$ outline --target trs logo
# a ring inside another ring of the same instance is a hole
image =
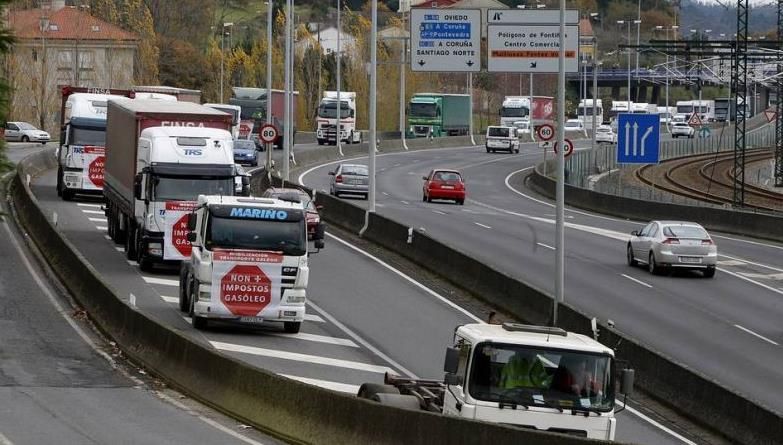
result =
[[[184,149],[184,155],[187,156],[201,156],[203,152],[202,151],[201,149]]]

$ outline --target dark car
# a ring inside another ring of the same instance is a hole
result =
[[[308,239],[312,239],[317,227],[320,222],[320,216],[319,211],[322,206],[316,206],[312,199],[305,191],[294,188],[269,188],[263,193],[262,197],[273,198],[279,198],[285,195],[295,195],[299,197],[306,210],[306,220],[308,236]]]
[[[236,164],[253,166],[257,165],[257,152],[255,144],[252,140],[246,139],[235,139],[233,152],[234,154],[234,161]]]

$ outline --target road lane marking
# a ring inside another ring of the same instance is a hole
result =
[[[105,217],[105,212],[100,210],[92,210],[82,209],[81,211],[86,214],[91,214],[104,215]]]
[[[317,379],[295,376],[287,374],[277,374],[280,376],[299,381],[303,383],[339,392],[352,394],[354,395],[358,394],[360,386],[347,384],[336,382]]]
[[[552,250],[556,250],[556,248],[554,247],[543,243],[537,242],[536,244],[539,246]]]
[[[479,226],[487,229],[491,229],[491,227],[487,225],[477,222],[475,222],[473,223]]]
[[[447,215],[447,213],[437,210],[432,209],[434,210],[431,211],[437,214],[443,215]]]
[[[167,279],[155,277],[144,276],[142,275],[144,281],[149,284],[153,284],[171,286],[179,287],[179,281],[174,279]]]
[[[718,265],[721,266],[740,266],[748,264],[746,263],[741,261],[733,260],[718,260]],[[723,255],[718,255],[721,256]]]
[[[622,274],[620,275],[626,278],[639,284],[649,288],[653,288],[653,286],[649,284],[630,276],[625,274]]]
[[[222,351],[242,353],[257,356],[281,359],[306,363],[337,367],[377,373],[396,372],[387,366],[382,366],[359,362],[306,354],[263,348],[233,344],[215,341],[208,342],[215,348]]]
[[[107,219],[105,218],[95,218],[91,217],[87,219],[90,220],[88,221],[95,222],[106,223],[107,221]]]
[[[629,412],[654,426],[684,443],[688,445],[698,445],[697,443],[692,441],[688,439],[662,424],[658,422],[637,410],[624,403],[618,398],[615,403],[628,410]]]
[[[124,253],[125,251],[124,247],[120,246],[115,246],[114,248],[117,252],[121,252]]]
[[[742,272],[738,272],[739,274],[748,278],[763,279],[775,280],[778,281],[783,280],[783,273],[771,274],[756,273]]]
[[[713,235],[712,234],[713,238],[725,239],[733,241],[748,243],[749,244],[772,248],[774,249],[783,250],[782,246],[771,244],[767,244],[759,242],[742,239],[721,235]]]
[[[736,324],[734,326],[739,329],[756,337],[774,345],[779,346],[779,344],[778,343],[763,336],[755,332],[740,325]]]
[[[0,445],[13,445],[15,444],[6,437],[6,436],[1,433],[0,434]],[[357,392],[358,394],[358,390],[357,388]]]
[[[110,236],[108,235],[104,235],[104,238],[111,241],[112,240]]]
[[[389,196],[389,193],[385,192],[380,192],[383,194],[381,195],[388,196]]]
[[[80,207],[97,208],[101,208],[101,205],[99,204],[78,203],[77,203],[77,206]]]
[[[353,340],[327,336],[304,333],[299,332],[295,334],[271,333],[271,335],[279,337],[295,339],[327,344],[328,344],[358,348],[359,347]]]
[[[724,269],[717,269],[717,270],[731,275],[759,286],[778,294],[783,295],[783,291],[759,282],[752,279],[731,271]]]
[[[739,261],[743,263],[761,267],[783,273],[783,269],[747,260],[743,258],[736,257],[723,254],[718,254],[731,260]]]
[[[126,260],[126,261],[130,266],[134,267],[138,264],[135,261],[131,260]]]
[[[96,229],[100,231],[107,231],[107,226],[96,226]]]
[[[162,295],[160,296],[165,302],[173,304],[178,304],[179,302],[179,297],[165,296]]]
[[[401,203],[406,204],[404,205],[408,205],[411,203],[407,202],[409,201],[401,200]]]

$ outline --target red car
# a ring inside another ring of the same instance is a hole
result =
[[[438,199],[453,200],[460,205],[464,204],[466,193],[465,183],[459,171],[444,169],[433,169],[428,176],[423,177],[425,182],[423,188],[423,201],[430,202],[434,199]]]
[[[263,193],[263,197],[272,198],[278,198],[283,195],[292,195],[299,196],[301,202],[304,204],[308,239],[312,239],[317,227],[320,222],[320,217],[319,210],[323,207],[319,206],[316,206],[312,199],[305,191],[294,188],[269,188]]]

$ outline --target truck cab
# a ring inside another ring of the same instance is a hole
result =
[[[425,93],[417,93],[412,97],[408,107],[408,138],[426,137],[460,136],[469,134],[470,118],[470,96],[461,94]]]
[[[337,138],[336,134],[337,122],[337,115],[338,103],[340,106],[340,141],[351,144],[356,143],[361,143],[361,132],[357,131],[356,126],[356,92],[341,92],[338,99],[337,91],[325,91],[324,96],[319,105],[317,112],[317,122],[316,135],[318,144],[332,143],[336,144]]]
[[[191,257],[181,265],[179,303],[181,310],[190,314],[195,329],[205,329],[211,320],[255,325],[268,322],[281,322],[286,333],[298,333],[305,315],[306,291],[309,279],[306,208],[296,195],[281,197],[282,199],[201,195],[193,212],[188,215],[187,236],[192,246]],[[323,248],[323,226],[319,224],[314,237],[316,249]]]

